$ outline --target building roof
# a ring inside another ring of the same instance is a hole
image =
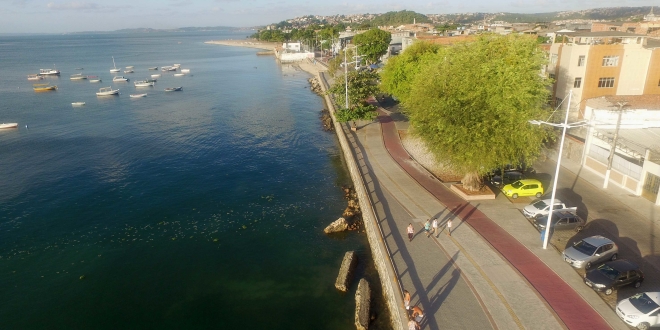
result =
[[[646,35],[615,31],[599,31],[595,32],[585,32],[565,33],[568,35],[575,37],[647,37]]]
[[[586,100],[586,106],[596,109],[610,109],[614,110],[618,109],[617,102],[623,102],[627,103],[627,109],[637,109],[656,110],[660,110],[660,95],[611,95],[609,96],[603,96]]]

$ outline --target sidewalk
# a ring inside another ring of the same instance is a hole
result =
[[[395,240],[393,236],[405,236],[406,222],[388,219],[382,222],[384,234],[391,233],[385,239],[391,251],[405,252],[414,259],[417,253],[436,254],[447,254],[460,270],[460,275],[467,280],[494,328],[567,328],[574,329],[597,328],[627,328],[597,294],[585,286],[577,274],[559,258],[555,250],[541,250],[537,233],[528,225],[522,226],[524,218],[515,208],[497,201],[487,201],[470,204],[459,198],[443,184],[432,177],[408,155],[401,145],[395,123],[385,112],[381,111],[380,124],[368,124],[353,134],[358,141],[357,158],[365,161],[365,170],[376,179],[370,190],[374,191],[380,188],[387,194],[391,194],[397,202],[404,206],[420,228],[428,217],[435,216],[444,223],[448,218],[457,216],[451,238],[444,235],[432,241],[418,235],[410,245],[404,240]],[[396,252],[393,258],[402,283],[411,282],[409,264],[397,259]],[[431,245],[425,242],[435,242],[436,246],[425,246],[422,251],[416,251],[416,245]],[[419,303],[431,302],[427,299],[418,298]],[[397,166],[393,169],[390,163],[394,160]],[[413,263],[415,268],[421,268],[421,264]]]

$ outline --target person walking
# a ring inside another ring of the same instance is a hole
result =
[[[423,312],[421,308],[417,306],[414,306],[413,309],[412,315],[412,319],[419,324],[420,323],[422,322],[424,316]]]
[[[404,305],[406,310],[408,311],[410,308],[411,295],[410,294],[407,290],[404,290]]]
[[[438,226],[438,222],[437,218],[433,218],[432,225],[432,234],[435,234],[437,239],[438,235],[439,237]]]
[[[448,220],[446,224],[448,237],[449,236],[451,236],[452,219],[451,218],[449,219]]]
[[[414,234],[414,228],[412,224],[411,222],[407,228],[407,230],[409,241],[410,242],[412,241]]]
[[[427,239],[430,235],[431,226],[430,219],[427,219],[424,225],[424,230],[426,234]]]

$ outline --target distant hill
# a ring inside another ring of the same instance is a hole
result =
[[[405,24],[411,24],[415,21],[417,23],[430,23],[431,21],[427,15],[422,14],[412,11],[402,10],[404,11],[393,12],[389,12],[380,15],[371,20],[369,23],[372,26],[397,26]]]
[[[614,7],[610,8],[599,8],[577,11],[569,11],[529,14],[503,13],[496,14],[492,20],[503,21],[514,23],[519,22],[524,23],[545,22],[563,20],[579,19],[592,20],[623,21],[640,20],[651,11],[651,7]]]
[[[184,27],[172,29],[159,29],[145,28],[123,29],[117,30],[112,32],[119,33],[144,33],[167,32],[189,32],[212,31],[229,31],[238,30],[234,27],[220,26],[214,27]]]

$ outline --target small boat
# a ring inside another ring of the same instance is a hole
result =
[[[158,67],[152,67],[148,68],[148,70],[153,70],[151,71],[158,70]]]
[[[60,75],[60,71],[59,71],[55,68],[51,69],[40,69],[40,71],[39,75]]]
[[[129,79],[122,76],[116,76],[114,77],[113,78],[113,82],[125,82],[129,81]]]
[[[171,87],[169,88],[165,88],[165,91],[168,92],[178,91],[182,91],[183,87]]]
[[[190,69],[181,69],[180,71],[183,73],[189,73],[190,71]]]
[[[143,94],[130,94],[130,98],[138,98],[145,97],[148,95],[145,93]]]
[[[162,67],[161,71],[165,72],[170,71],[176,71],[177,69],[177,67],[169,66],[164,66],[166,67]]]
[[[141,81],[135,81],[134,83],[135,87],[150,87],[154,86],[154,84],[153,82]]]
[[[55,85],[51,86],[51,85],[47,83],[45,84],[33,84],[33,90],[36,92],[41,92],[57,90],[57,86]]]
[[[146,79],[148,80],[144,80],[149,83],[154,83],[154,85],[157,81],[157,79]]]
[[[120,72],[120,69],[117,69],[116,66],[114,59],[114,57],[112,57],[113,63],[113,69],[110,69],[110,72],[113,73]]]
[[[119,89],[115,90],[112,89],[112,87],[104,87],[99,89],[99,92],[96,93],[97,96],[105,96],[118,95],[119,93]]]
[[[74,74],[70,76],[70,80],[82,80],[87,79],[87,76],[85,76],[79,73],[80,74]]]
[[[72,102],[72,106],[76,107],[79,106],[83,106],[87,103],[83,102]]]
[[[161,74],[152,74],[151,76],[152,78],[156,78],[161,77]]]
[[[18,124],[19,123],[4,123],[0,124],[0,129],[17,128]]]
[[[133,66],[127,66],[124,68],[128,69],[132,69],[135,67]]]
[[[102,81],[98,76],[90,76],[86,77],[88,78],[90,83],[98,83]]]
[[[173,64],[173,66],[171,67],[180,68],[181,64]]]
[[[81,67],[79,68],[75,68],[75,70],[83,70],[85,69]]]
[[[134,73],[134,70],[130,69],[126,70],[124,70],[124,73]]]
[[[30,74],[27,76],[27,80],[40,80],[44,79],[43,77],[38,74]]]
[[[177,74],[173,74],[173,76],[178,77],[185,76],[185,74],[183,73],[175,73]]]

